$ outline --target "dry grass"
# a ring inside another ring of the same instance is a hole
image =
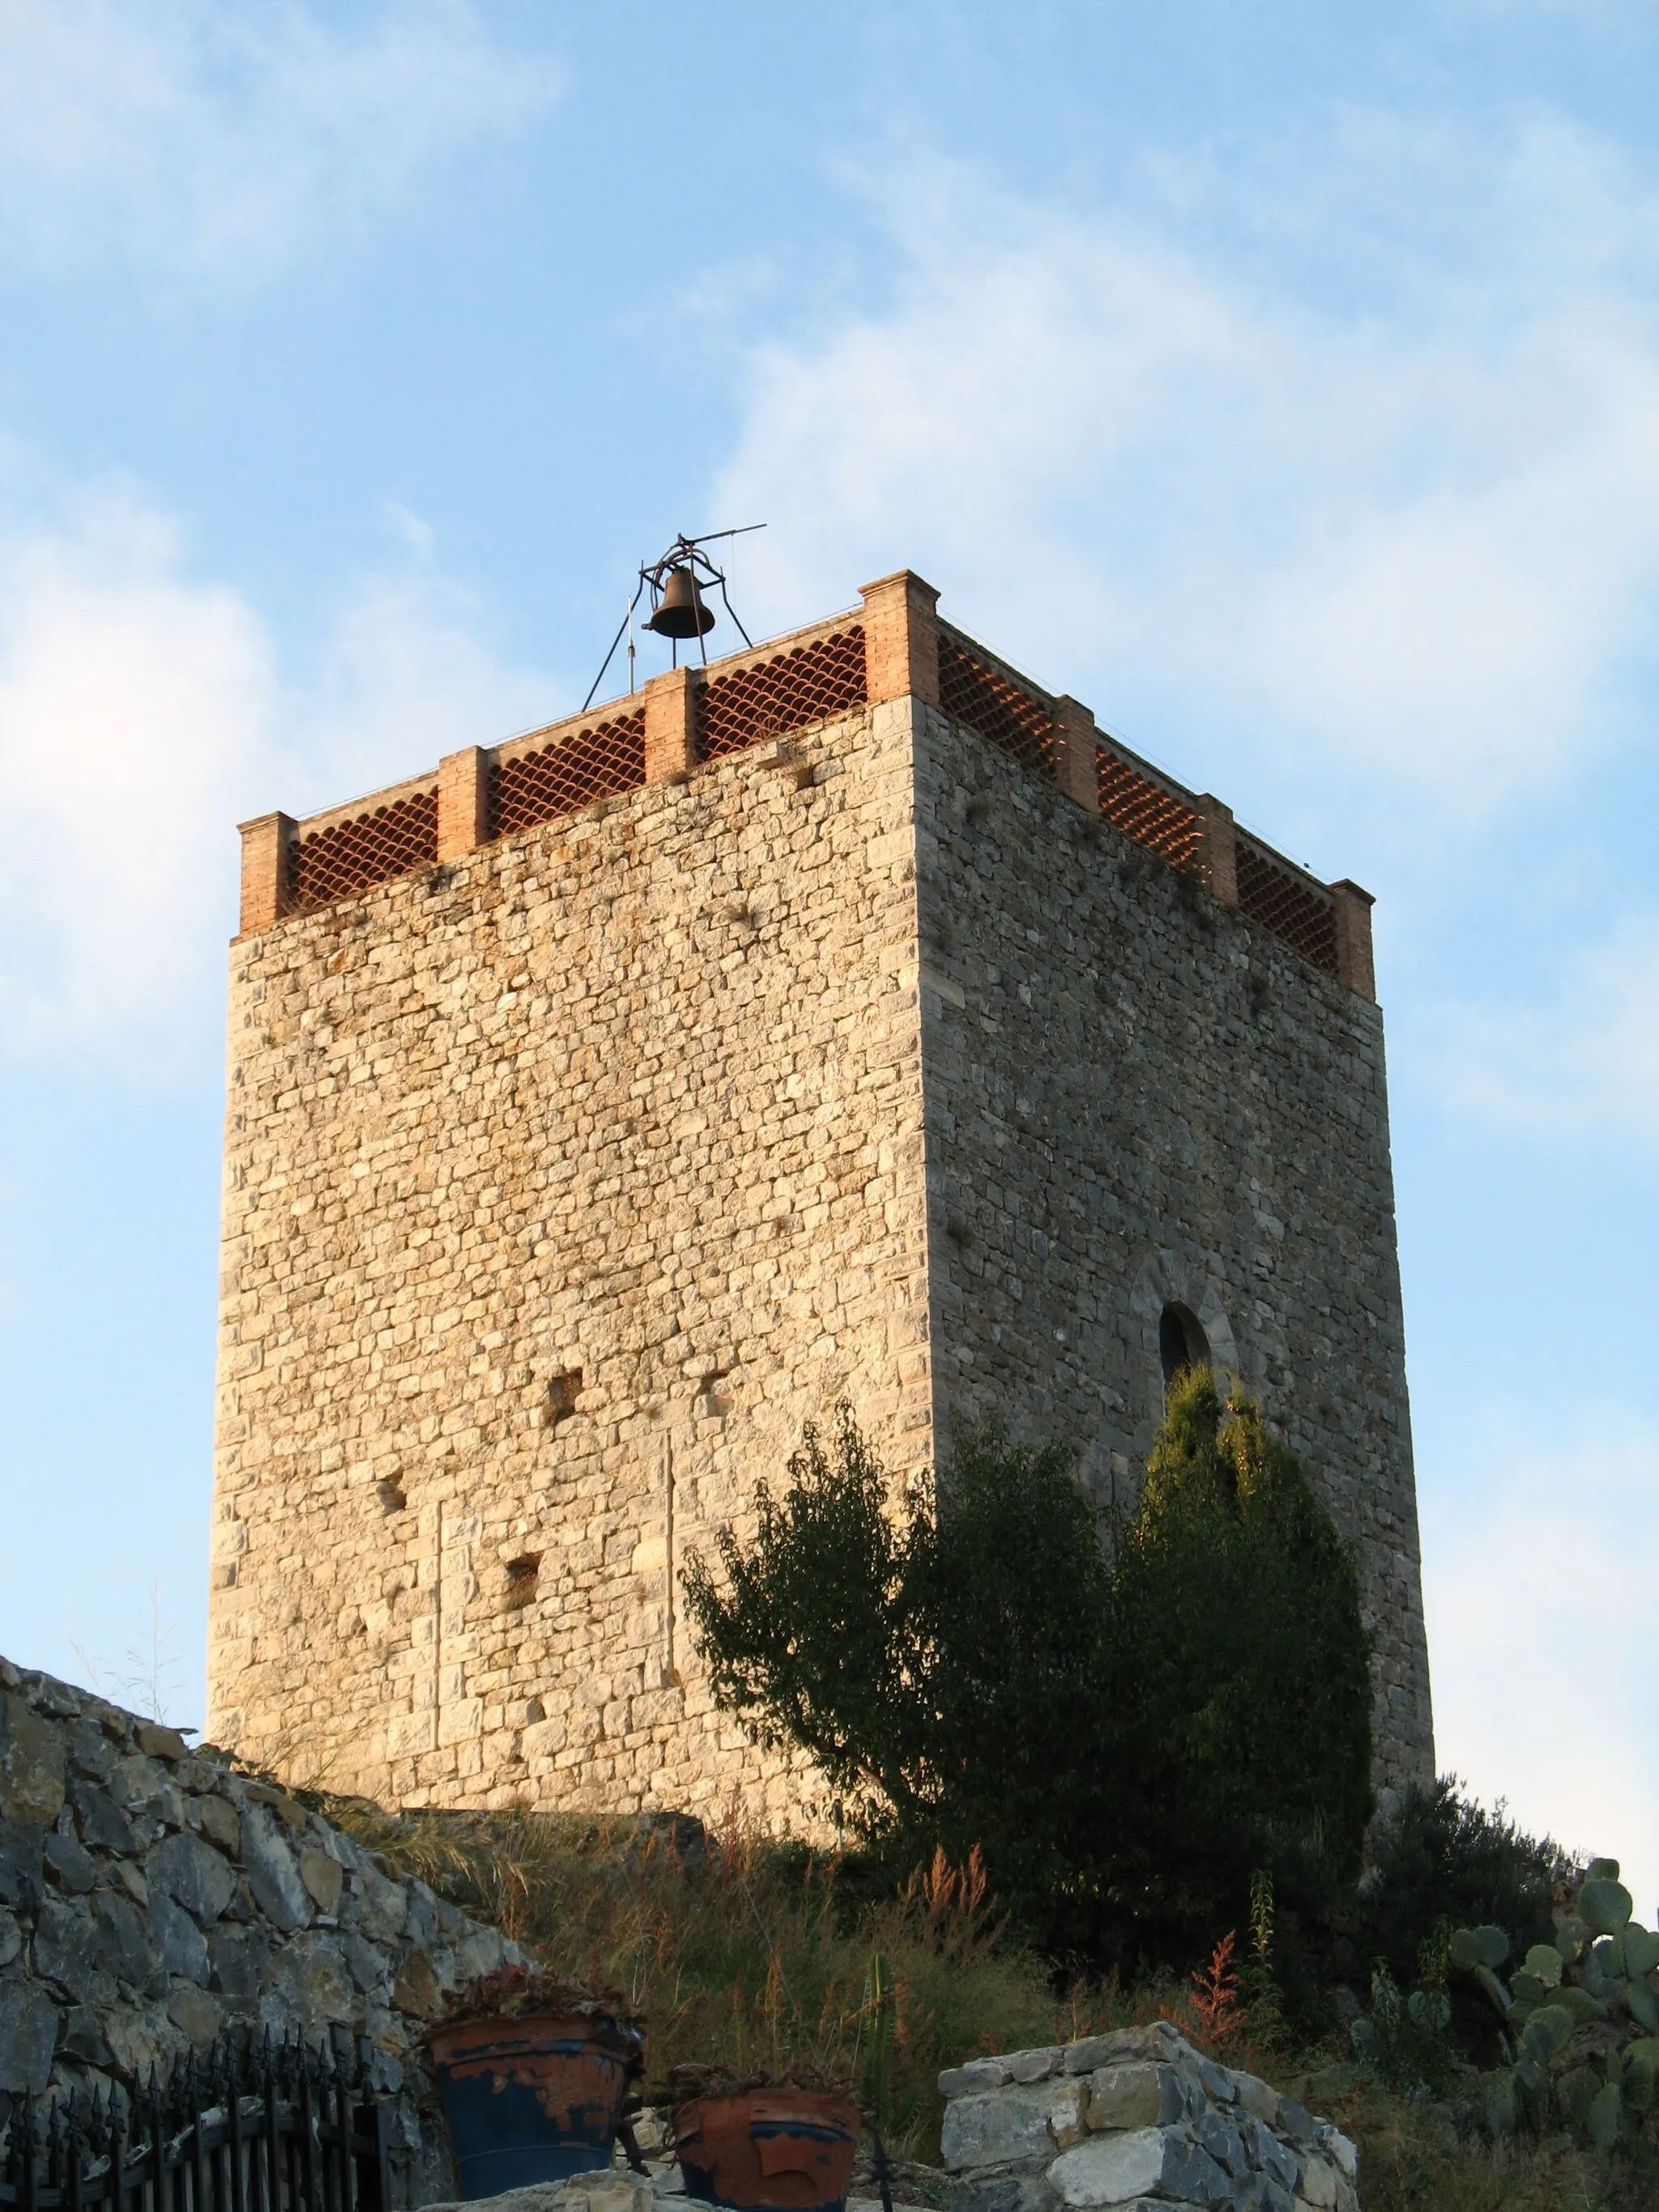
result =
[[[1447,2106],[1422,2106],[1383,2093],[1331,2046],[1299,2047],[1237,1997],[1218,2004],[1216,1972],[1124,1990],[1112,1979],[1056,1993],[1051,1967],[1001,1929],[978,1872],[936,1863],[915,1875],[901,1896],[855,1904],[847,1863],[772,1845],[734,1821],[688,1855],[632,1820],[530,1814],[427,1814],[393,1819],[358,1801],[328,1800],[325,1809],[368,1847],[389,1855],[456,1904],[501,1927],[556,1972],[619,1988],[648,2019],[649,2079],[660,2083],[673,2065],[723,2063],[741,2071],[812,2072],[871,2090],[872,1961],[878,1954],[891,1990],[890,2076],[878,2096],[895,2152],[926,2161],[938,2157],[938,2071],[977,2053],[1029,2047],[1166,2016],[1214,2057],[1260,2075],[1343,2127],[1360,2145],[1364,2212],[1653,2212],[1659,2181],[1565,2145],[1492,2144]]]

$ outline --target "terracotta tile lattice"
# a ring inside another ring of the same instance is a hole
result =
[[[719,676],[697,687],[694,696],[699,758],[715,759],[864,703],[867,694],[862,625],[854,625],[764,662]]]
[[[434,788],[300,838],[291,856],[291,902],[295,911],[311,911],[422,866],[436,863],[438,797]]]
[[[1121,831],[1160,854],[1169,864],[1191,872],[1199,872],[1201,841],[1200,818],[1181,800],[1103,746],[1099,749],[1097,768],[1100,815]]]
[[[574,811],[595,800],[642,787],[645,781],[645,719],[642,708],[584,729],[537,750],[492,763],[490,773],[491,836],[504,836]]]
[[[1237,846],[1237,878],[1240,912],[1274,934],[1309,963],[1333,977],[1338,974],[1334,912],[1332,902],[1271,858],[1252,841],[1240,836]]]
[[[953,720],[969,726],[1019,760],[1052,777],[1054,772],[1055,751],[1052,713],[1048,702],[1036,697],[998,672],[977,660],[951,635],[941,629],[939,638],[940,702],[944,712]]]

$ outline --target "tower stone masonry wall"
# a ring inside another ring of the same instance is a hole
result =
[[[306,1778],[407,1803],[721,1808],[799,1825],[813,1778],[716,1714],[675,1602],[677,1573],[724,1526],[750,1527],[754,1482],[779,1477],[804,1425],[848,1400],[896,1477],[932,1463],[957,1425],[996,1412],[1024,1436],[1063,1437],[1100,1503],[1129,1497],[1162,1406],[1158,1315],[1178,1301],[1297,1452],[1358,1549],[1378,1653],[1378,1781],[1433,1773],[1379,1011],[1092,812],[1080,774],[1059,788],[945,714],[929,686],[850,713],[550,822],[246,935],[233,948],[209,1731]],[[914,609],[878,664],[913,672],[932,639],[932,593],[902,577],[866,592],[867,617]],[[485,787],[475,759],[451,775],[463,802]]]
[[[1166,1303],[1196,1315],[1219,1367],[1259,1399],[1360,1554],[1378,1674],[1378,1780],[1389,1788],[1433,1774],[1432,1742],[1380,1012],[1372,1002],[1316,970],[1194,882],[1087,816],[977,736],[930,712],[917,752],[917,864],[931,1269],[930,1340],[941,1444],[953,1423],[1000,1416],[1028,1441],[1064,1438],[1102,1508],[1132,1498],[1164,1408],[1158,1324]]]
[[[803,1426],[848,1398],[896,1471],[926,1459],[931,1425],[908,706],[849,714],[784,759],[756,751],[605,804],[240,942],[234,950],[209,1731],[341,1786],[403,1802],[709,1807],[742,1782],[751,1810],[799,1817],[800,1783],[714,1712],[673,1611],[672,1576],[720,1523],[746,1522],[755,1477],[780,1472]]]

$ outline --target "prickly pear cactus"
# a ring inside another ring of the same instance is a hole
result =
[[[1632,1896],[1619,1881],[1619,1862],[1597,1859],[1588,1869],[1571,1908],[1557,1923],[1554,1943],[1533,1945],[1504,1985],[1498,1974],[1510,1960],[1510,1938],[1496,1926],[1457,1929],[1449,1942],[1450,1964],[1477,1979],[1504,2021],[1503,2041],[1508,2065],[1488,2079],[1487,2118],[1494,2134],[1564,2124],[1595,2144],[1609,2148],[1623,2134],[1659,2131],[1659,1936],[1633,1921]]]

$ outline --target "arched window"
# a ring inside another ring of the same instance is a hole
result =
[[[1174,1303],[1164,1306],[1159,1322],[1159,1353],[1166,1391],[1179,1374],[1189,1368],[1211,1364],[1211,1348],[1202,1327],[1189,1309]]]

